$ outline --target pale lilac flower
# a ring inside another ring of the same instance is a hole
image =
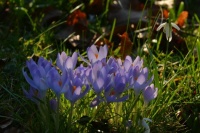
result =
[[[114,77],[113,75],[113,80],[111,80],[111,82],[107,84],[106,83],[105,92],[105,97],[107,102],[122,102],[128,99],[128,95],[122,96],[121,97],[122,93],[126,90],[126,81],[125,76],[120,74],[121,73],[117,73]]]
[[[101,46],[100,45],[99,52],[96,46],[94,45],[93,45],[87,49],[87,53],[89,60],[92,64],[99,60],[101,60],[107,57],[108,49],[107,45]]]
[[[58,53],[56,61],[56,63],[59,69],[63,70],[64,69],[74,69],[77,63],[77,61],[78,55],[75,51],[70,58],[70,56],[67,56],[65,52],[63,52],[60,54]]]
[[[86,77],[86,72],[88,69],[88,67],[84,67],[82,63],[81,65],[77,67],[74,71],[74,76],[78,76],[76,77],[82,78]]]
[[[122,62],[121,64],[120,61],[116,60],[114,57],[110,57],[107,62],[107,67],[108,67],[107,71],[108,69],[108,74],[116,74],[117,73],[119,69],[121,69]]]
[[[145,103],[146,104],[150,103],[149,102],[157,97],[158,89],[159,88],[155,88],[153,83],[152,85],[151,83],[151,85],[146,87],[143,91],[143,95]]]
[[[31,78],[29,77],[27,73],[24,69],[24,67],[22,71],[24,76],[26,80],[32,87],[42,91],[46,91],[48,88],[46,81],[46,76],[48,72],[52,67],[52,64],[46,60],[44,58],[40,57],[37,64],[36,63],[33,59],[30,59],[30,60],[26,62],[26,64],[29,70],[31,77]]]
[[[79,99],[86,95],[89,90],[90,89],[88,84],[86,83],[88,82],[82,82],[86,80],[84,79],[82,79],[78,77],[74,77],[74,78],[70,76],[69,82],[68,86],[69,86],[67,90],[66,88],[66,92],[64,94],[66,99],[67,99],[73,104]],[[71,69],[70,71],[72,71]],[[83,89],[84,87],[84,91]]]
[[[178,30],[180,30],[180,29],[175,23],[169,22],[169,19],[167,22],[160,24],[158,28],[157,29],[158,32],[162,27],[163,29],[163,31],[166,35],[166,39],[170,42],[172,39],[172,27],[173,27]]]
[[[57,55],[56,64],[58,67],[58,68],[62,70],[64,65],[64,63],[68,57],[65,52],[60,53],[62,54],[58,53]]]
[[[106,80],[110,80],[108,79],[107,78],[107,72],[106,67],[104,67],[101,61],[96,61],[98,62],[95,62],[91,68],[92,69],[88,69],[89,73],[88,71],[88,76],[87,76],[89,81],[91,84],[93,88],[93,89],[98,96],[102,91],[103,91],[105,82]]]
[[[130,56],[126,56],[126,57],[123,64],[124,67],[126,72],[128,72],[130,68],[131,69],[132,69],[136,67],[137,65],[140,69],[141,68],[143,64],[143,59],[142,61],[138,55],[133,62],[132,58]]]
[[[140,69],[137,65],[136,67],[132,69],[129,71],[132,76],[130,76],[129,85],[130,85],[129,87],[134,89],[136,95],[139,95],[146,87],[147,86],[153,81],[153,75],[149,80],[148,77],[148,69],[146,68],[144,68],[140,70]]]
[[[37,104],[39,104],[39,100],[43,100],[43,99],[45,96],[45,92],[34,88],[31,86],[30,87],[29,91],[28,91],[24,89],[23,90],[24,93],[26,97]]]
[[[68,88],[69,81],[68,76],[68,74],[66,70],[64,68],[62,74],[59,73],[57,69],[53,68],[48,72],[47,77],[47,83],[48,87],[54,91],[57,97],[58,97],[62,94],[61,93],[67,92],[66,91]]]

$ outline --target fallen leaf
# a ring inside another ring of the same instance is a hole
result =
[[[121,35],[118,35],[120,38],[121,39],[120,44],[121,49],[120,50],[121,58],[124,59],[125,59],[126,56],[131,54],[132,50],[132,48],[133,44],[129,37],[127,32],[125,32]]]
[[[179,16],[177,20],[176,21],[176,22],[179,27],[183,27],[188,17],[188,12],[186,11],[182,11]]]
[[[163,16],[165,19],[169,18],[169,11],[165,9],[163,9]]]
[[[78,10],[73,11],[75,12],[71,12],[73,13],[69,15],[67,19],[67,25],[72,26],[74,26],[78,24],[84,26],[88,27],[87,26],[88,21],[87,23],[87,21],[86,14],[78,9]]]

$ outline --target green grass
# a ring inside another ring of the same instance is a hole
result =
[[[64,27],[66,26],[66,19],[75,8],[80,6],[82,11],[87,11],[86,4],[80,1],[75,1],[67,2],[60,0],[56,2],[52,1],[45,2],[39,1],[28,3],[22,0],[16,1],[10,0],[6,6],[5,1],[0,2],[1,12],[7,14],[5,18],[0,22],[0,111],[0,125],[6,121],[11,121],[7,128],[0,129],[0,132],[13,127],[19,128],[23,132],[65,132],[69,130],[69,124],[72,132],[94,132],[98,129],[105,130],[112,132],[126,132],[135,133],[145,131],[142,127],[138,125],[138,121],[142,118],[149,118],[153,121],[149,123],[151,132],[198,132],[200,105],[200,82],[199,78],[200,70],[200,65],[199,61],[200,57],[200,45],[199,38],[200,28],[191,27],[186,27],[188,34],[181,35],[185,40],[188,52],[165,50],[159,49],[164,45],[170,45],[160,40],[165,39],[165,34],[148,30],[149,34],[153,34],[159,40],[156,46],[148,47],[149,53],[140,50],[144,42],[148,43],[151,42],[151,38],[147,38],[142,41],[136,38],[136,34],[128,28],[129,19],[127,19],[126,31],[131,33],[134,49],[144,61],[144,66],[148,68],[151,75],[155,75],[153,82],[158,89],[158,94],[157,98],[150,102],[149,106],[144,106],[142,96],[136,97],[133,91],[125,92],[130,94],[129,98],[126,102],[120,103],[101,104],[96,108],[90,108],[89,105],[94,96],[92,91],[74,105],[73,110],[70,110],[70,103],[61,95],[60,102],[60,108],[59,113],[54,112],[50,109],[48,101],[55,95],[51,92],[48,92],[46,101],[39,107],[24,96],[22,88],[28,89],[29,85],[25,80],[22,73],[22,69],[25,65],[25,61],[33,57],[35,61],[40,56],[53,61],[54,64],[58,53],[64,51],[70,55],[76,50],[79,50],[81,54],[86,52],[86,48],[90,46],[90,41],[81,40],[78,47],[72,47],[67,36],[64,40],[55,39],[55,34]],[[117,47],[121,40],[117,40],[114,31],[117,26],[116,20],[109,22],[107,20],[109,9],[108,3],[112,1],[107,1],[99,15],[96,15],[94,21],[88,23],[88,29],[89,33],[83,32],[78,33],[87,40],[89,40],[94,32],[103,38],[107,38],[113,45],[111,50],[116,57],[121,57]],[[49,5],[54,9],[62,10],[65,13],[58,19],[53,20],[53,22],[45,26],[41,26],[42,20],[42,16],[46,15],[44,10],[48,9]],[[183,5],[176,10],[174,9],[170,11],[175,13],[173,17],[174,20],[184,7]],[[133,123],[130,129],[126,129],[125,122],[130,119]],[[198,15],[192,16],[194,23],[199,23]],[[105,34],[101,30],[103,26],[109,31],[110,35]],[[9,6],[9,12],[5,12],[4,7]],[[149,21],[148,26],[154,26]],[[194,47],[198,51],[194,54]],[[136,30],[142,28],[138,26]],[[137,24],[140,25],[140,19]],[[111,51],[109,57],[113,54]],[[137,54],[134,52],[131,55]]]

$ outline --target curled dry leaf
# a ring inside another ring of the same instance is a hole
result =
[[[183,27],[188,17],[188,12],[186,11],[182,11],[179,16],[176,22],[179,27]]]
[[[87,21],[86,14],[78,9],[79,10],[74,10],[76,11],[72,12],[72,15],[71,13],[67,19],[67,24],[70,26],[74,26],[78,24],[83,26],[87,27],[88,22]]]

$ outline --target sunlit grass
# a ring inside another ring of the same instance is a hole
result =
[[[16,14],[21,14],[15,18],[17,26],[11,28],[4,23],[0,24],[0,29],[5,29],[7,34],[0,33],[1,37],[0,56],[0,106],[0,118],[8,121],[8,128],[13,126],[19,128],[23,131],[28,132],[67,132],[69,125],[71,125],[71,132],[94,132],[98,130],[107,130],[115,132],[142,132],[145,130],[137,122],[144,117],[152,120],[149,124],[151,132],[197,132],[199,123],[200,100],[199,89],[200,84],[199,77],[200,72],[199,65],[200,53],[199,55],[200,48],[199,35],[200,31],[199,27],[195,32],[196,37],[188,35],[185,39],[189,52],[185,54],[180,52],[168,51],[163,51],[159,50],[160,45],[166,45],[161,43],[161,39],[166,37],[164,33],[155,35],[158,41],[156,46],[148,48],[147,54],[138,47],[138,53],[144,61],[144,66],[148,68],[151,76],[154,75],[153,83],[158,89],[158,94],[157,98],[153,100],[146,107],[141,94],[137,98],[132,90],[125,92],[130,95],[128,101],[117,103],[101,103],[99,106],[92,108],[89,105],[95,95],[93,91],[89,91],[87,95],[75,104],[72,111],[72,117],[70,121],[68,120],[70,116],[70,102],[61,95],[60,100],[59,120],[56,113],[50,109],[49,99],[56,97],[52,91],[48,91],[45,102],[42,103],[39,111],[37,104],[32,102],[24,96],[22,88],[28,89],[29,87],[22,74],[22,69],[25,65],[26,60],[33,58],[36,60],[41,56],[49,60],[52,59],[54,66],[57,53],[64,51],[70,56],[73,52],[67,47],[70,45],[65,43],[69,38],[65,40],[55,40],[53,30],[66,22],[62,20],[51,24],[47,27],[40,28],[39,19],[31,17],[31,11],[27,11],[28,7],[22,0],[18,3],[11,1],[18,5],[13,8],[15,8]],[[102,16],[98,16],[94,26],[90,25],[93,31],[97,30],[97,33],[101,33],[102,25],[108,22],[102,22],[107,16],[109,10],[108,1],[103,12]],[[175,20],[178,15],[185,7],[181,4],[176,14],[175,9],[171,10],[173,17],[170,19]],[[116,19],[110,25],[111,34],[108,39],[111,43],[113,40],[114,29],[116,26]],[[125,123],[129,120],[133,121],[132,127],[128,128]],[[73,10],[72,1],[66,9],[69,12]],[[26,24],[28,29],[20,29],[19,26]],[[65,2],[59,1],[59,7]],[[38,7],[34,6],[30,8],[34,10]],[[195,22],[200,20],[195,16]],[[23,18],[26,18],[27,22],[23,22]],[[151,42],[150,38],[144,42]],[[140,29],[140,20],[137,29]],[[83,49],[79,54],[84,54]],[[19,12],[21,8],[25,12]],[[193,33],[193,29],[187,32]],[[147,31],[151,34],[153,30]],[[196,53],[193,52],[195,47]],[[109,56],[112,56],[112,51]],[[148,25],[152,26],[150,22]],[[135,39],[136,35],[132,37]],[[139,44],[141,47],[143,44]],[[115,49],[110,49],[114,51]]]

